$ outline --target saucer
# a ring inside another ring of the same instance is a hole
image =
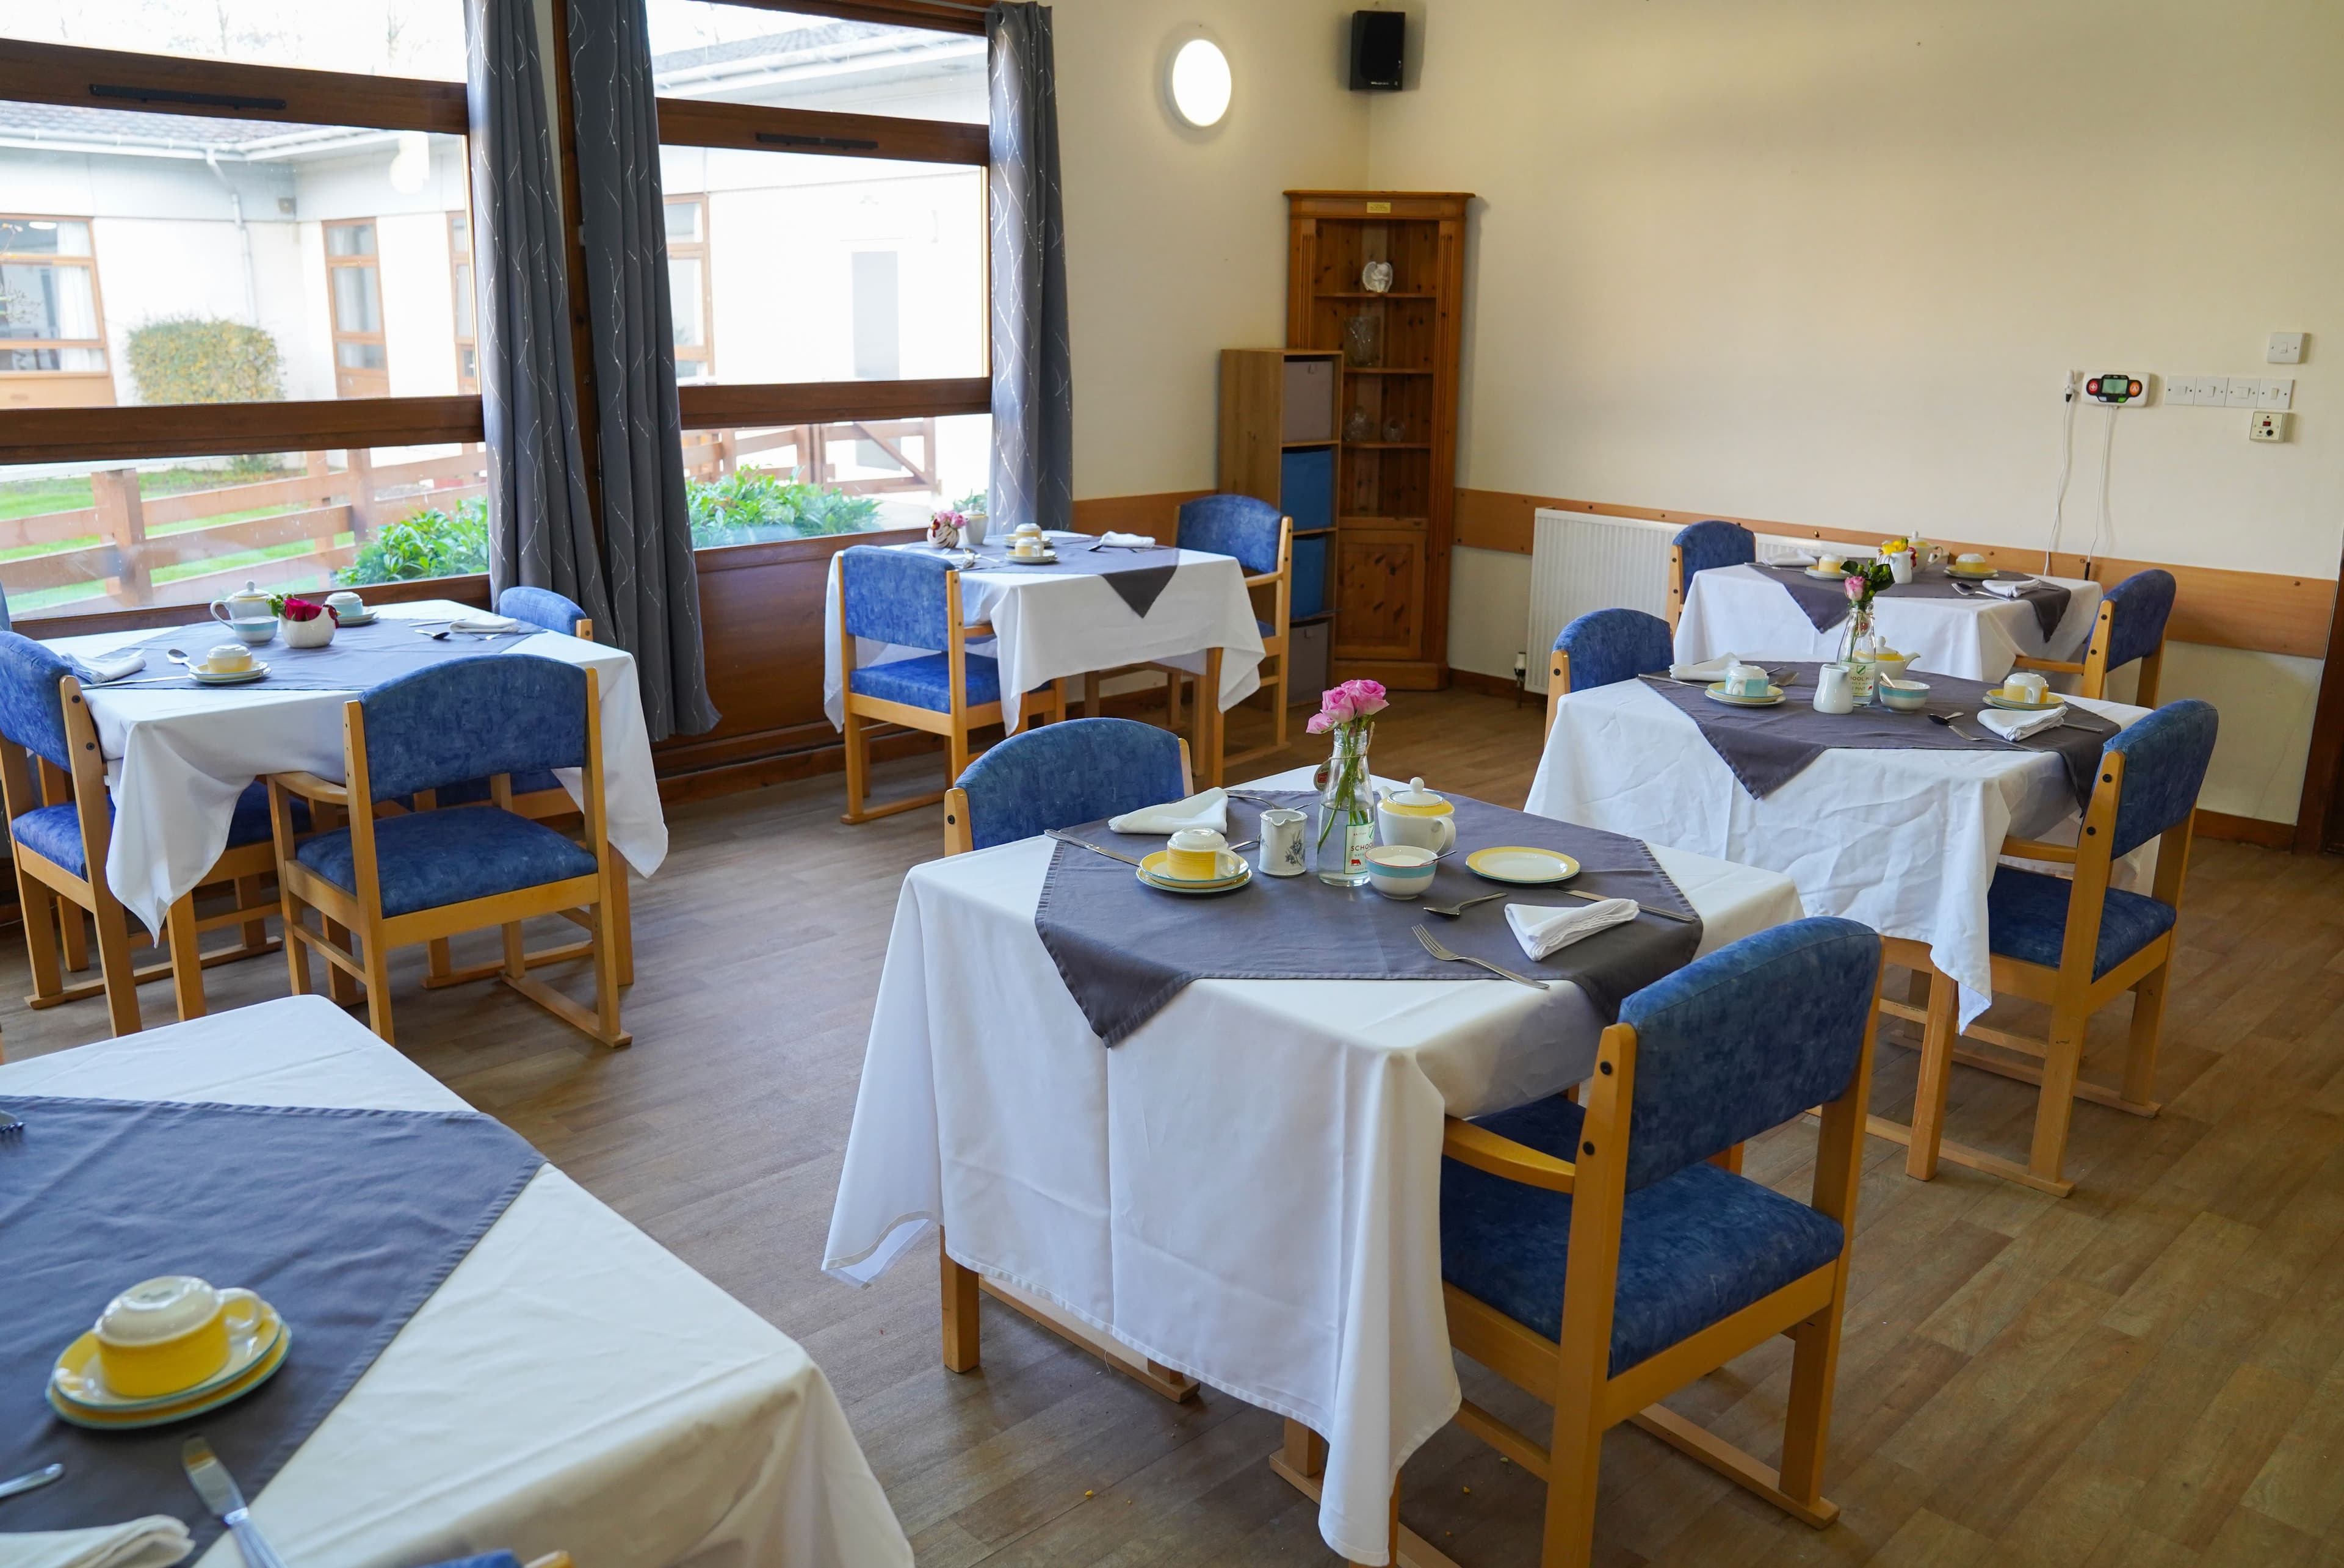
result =
[[[1465,859],[1466,867],[1478,876],[1495,882],[1528,885],[1547,885],[1566,881],[1579,874],[1581,865],[1570,856],[1547,849],[1520,846],[1493,846],[1473,851]]]
[[[378,612],[369,611],[359,614],[342,614],[338,612],[338,626],[342,628],[358,627],[374,624],[379,618]]]
[[[1060,559],[1056,549],[1042,553],[1027,556],[1020,556],[1013,552],[1005,552],[1005,561],[1011,565],[1040,565],[1058,563]]]
[[[248,1331],[230,1330],[228,1359],[220,1370],[195,1385],[163,1395],[133,1397],[114,1393],[104,1382],[95,1331],[83,1333],[58,1357],[51,1374],[51,1391],[66,1402],[86,1411],[112,1415],[134,1414],[203,1398],[242,1378],[273,1351],[285,1327],[273,1308],[263,1302],[257,1320]]]
[[[2022,702],[2006,697],[1997,689],[1990,689],[1983,693],[1982,700],[1989,705],[2000,709],[2026,713],[2047,713],[2064,705],[2064,696],[2056,693],[2047,694],[2044,701],[2037,703]]]
[[[190,676],[200,683],[209,685],[223,685],[242,683],[260,679],[268,674],[269,667],[266,662],[257,661],[247,670],[224,673],[210,672],[193,665],[184,666]]]
[[[1232,873],[1209,881],[1196,881],[1171,876],[1166,869],[1169,854],[1168,850],[1155,852],[1144,857],[1135,875],[1144,885],[1158,890],[1187,895],[1205,895],[1224,893],[1244,886],[1251,878],[1253,867],[1239,855],[1229,855],[1238,868]]]
[[[1712,699],[1730,705],[1748,707],[1760,707],[1775,705],[1784,701],[1785,693],[1781,686],[1769,683],[1767,695],[1762,698],[1729,693],[1721,682],[1703,687],[1704,694]]]
[[[129,1430],[157,1426],[189,1419],[228,1404],[262,1385],[279,1369],[288,1356],[292,1337],[289,1328],[281,1327],[268,1350],[240,1376],[206,1394],[180,1397],[176,1402],[120,1411],[96,1410],[62,1398],[53,1381],[48,1391],[48,1402],[55,1414],[70,1424],[96,1430]]]
[[[1949,576],[1966,581],[1980,582],[1993,578],[1998,574],[1998,569],[1990,565],[1980,567],[1948,563],[1945,569]]]
[[[1818,567],[1810,566],[1803,570],[1803,574],[1811,578],[1826,581],[1839,581],[1850,574],[1845,565],[1842,569],[1832,571],[1825,571]]]

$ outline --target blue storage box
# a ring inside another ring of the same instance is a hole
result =
[[[1328,550],[1332,535],[1323,534],[1296,538],[1292,542],[1290,610],[1290,619],[1298,620],[1322,613],[1327,609],[1326,588]]]
[[[1297,533],[1325,530],[1334,527],[1334,450],[1331,447],[1289,450],[1282,454],[1280,509],[1292,521]]]

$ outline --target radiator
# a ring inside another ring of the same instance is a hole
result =
[[[1612,606],[1638,609],[1666,619],[1671,542],[1683,525],[1539,508],[1535,514],[1527,643],[1532,688],[1542,685],[1545,657],[1561,630],[1581,613]]]

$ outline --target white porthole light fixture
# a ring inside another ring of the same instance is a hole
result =
[[[1167,90],[1174,113],[1187,126],[1202,130],[1217,125],[1226,115],[1232,96],[1232,76],[1227,56],[1211,38],[1194,35],[1175,49],[1167,73]]]

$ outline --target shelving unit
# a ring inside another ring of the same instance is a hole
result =
[[[1336,528],[1337,415],[1341,355],[1322,349],[1224,349],[1222,353],[1217,485],[1224,492],[1255,496],[1277,505],[1294,523],[1290,621],[1297,626],[1326,622],[1331,612],[1328,567],[1329,548]]]
[[[1447,685],[1446,634],[1452,522],[1466,193],[1289,190],[1288,353],[1332,353],[1341,361],[1332,434],[1334,519],[1329,567],[1333,678],[1368,677],[1400,689],[1436,689]],[[1379,293],[1363,288],[1362,268],[1372,260],[1392,265],[1392,288]],[[1372,322],[1372,350],[1347,339],[1347,323],[1363,317]],[[1369,435],[1354,441],[1341,434],[1355,412],[1365,416]]]

